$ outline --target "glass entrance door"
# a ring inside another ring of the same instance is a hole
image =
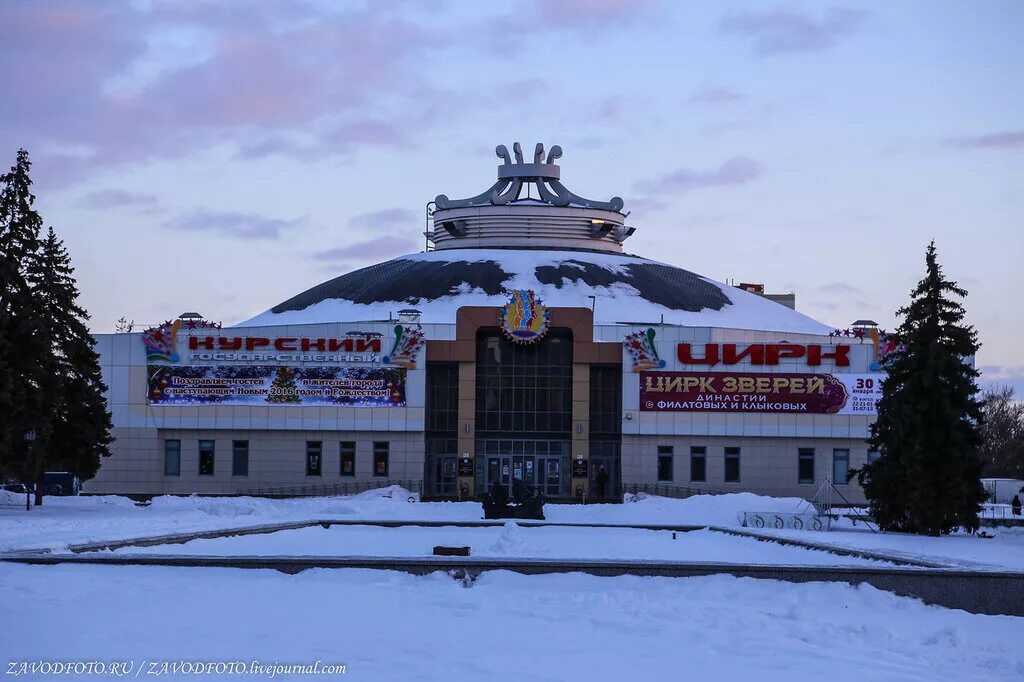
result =
[[[477,445],[477,486],[479,492],[489,492],[496,481],[507,488],[512,495],[512,482],[518,480],[549,498],[567,497],[568,493],[568,443],[553,441],[481,439]]]
[[[506,487],[510,494],[512,457],[510,456],[489,456],[486,458],[487,464],[485,474],[484,487],[484,491],[490,493],[495,481]]]
[[[431,487],[430,494],[441,496],[451,496],[456,494],[456,458],[453,454],[452,455],[438,456],[434,458],[434,468]]]
[[[547,497],[558,497],[561,495],[562,469],[562,457],[558,456],[552,457],[537,457],[538,463],[537,469],[538,471],[538,487],[543,494]]]

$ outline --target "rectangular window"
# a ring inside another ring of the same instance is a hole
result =
[[[803,484],[813,484],[815,475],[814,468],[815,452],[813,448],[798,448],[798,483]]]
[[[661,482],[673,480],[673,446],[658,446],[657,473],[657,480]]]
[[[374,442],[373,448],[374,476],[388,476],[389,466],[389,442]]]
[[[215,441],[211,440],[200,440],[198,444],[199,454],[199,470],[198,472],[200,476],[214,476]]]
[[[724,471],[724,482],[731,483],[736,483],[740,482],[740,447],[726,447],[724,462],[725,466]]]
[[[847,484],[847,477],[849,469],[849,449],[833,449],[833,484],[839,485],[843,485]]]
[[[249,441],[245,440],[236,440],[232,442],[232,476],[248,476],[249,470]]]
[[[880,457],[880,450],[872,448],[867,451],[867,461],[869,464],[877,461]]]
[[[355,442],[340,442],[340,476],[355,477]]]
[[[181,476],[180,465],[181,444],[180,440],[165,440],[165,475],[170,476]]]
[[[306,476],[321,476],[322,472],[322,441],[306,441]]]
[[[706,482],[706,447],[702,446],[694,446],[690,448],[690,482]]]

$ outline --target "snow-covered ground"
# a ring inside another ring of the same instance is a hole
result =
[[[844,548],[866,550],[974,569],[996,568],[1024,571],[1024,527],[981,529],[987,534],[995,535],[991,538],[963,533],[959,533],[938,537],[921,536],[897,533],[874,533],[862,524],[852,527],[845,524],[834,528],[830,532],[813,534],[792,530],[759,530],[757,534],[811,541]]]
[[[146,507],[137,506],[127,498],[113,496],[45,498],[43,506],[27,512],[19,506],[0,507],[0,550],[49,548],[60,549],[73,544],[317,519],[380,520],[480,521],[483,507],[477,502],[455,503],[451,502],[409,503],[410,494],[396,486],[349,497],[330,497],[277,500],[245,497],[157,497]],[[737,513],[744,510],[793,511],[804,501],[797,498],[774,498],[745,493],[695,497],[685,500],[651,497],[627,504],[579,505],[545,505],[545,515],[550,522],[629,523],[687,525],[737,525]]]
[[[884,565],[878,562],[732,536],[705,530],[677,533],[637,529],[574,527],[522,527],[510,521],[506,525],[487,528],[439,527],[384,528],[369,526],[336,526],[326,529],[317,526],[266,534],[195,540],[182,544],[169,544],[146,547],[126,547],[114,551],[119,554],[199,555],[218,556],[272,556],[276,555],[417,557],[430,556],[435,545],[471,547],[471,557],[665,560],[702,562],[814,565]]]
[[[295,575],[261,570],[91,566],[33,566],[0,564],[0,600],[9,614],[0,639],[0,661],[34,659],[164,661],[168,660],[303,663],[344,663],[350,680],[655,680],[678,679],[751,680],[1003,680],[1024,679],[1024,618],[978,615],[930,606],[868,587],[828,583],[797,584],[721,576],[679,579],[627,577],[603,578],[579,574],[525,576],[504,572],[486,572],[469,588],[443,574],[417,577],[388,571],[312,570]]]
[[[444,574],[414,576],[388,571],[314,569],[292,576],[268,570],[86,565],[38,566],[0,563],[0,601],[7,615],[0,622],[0,662],[33,660],[232,661],[295,664],[346,664],[348,680],[588,679],[592,680],[709,678],[772,680],[997,680],[1024,679],[1024,618],[976,615],[932,606],[871,588],[837,583],[789,583],[721,575],[691,578],[598,577],[581,574],[519,575],[503,571],[486,572],[468,586]],[[666,559],[774,564],[865,564],[862,560],[707,531],[671,532],[587,527],[528,528],[510,524],[486,528],[321,526],[264,534],[123,550],[130,553],[424,555],[436,544],[472,546],[474,556]],[[70,544],[315,519],[477,521],[483,515],[479,503],[411,503],[407,492],[395,488],[352,497],[286,500],[160,497],[144,508],[118,497],[48,498],[42,508],[0,507],[0,550],[50,547],[59,550]],[[737,526],[740,511],[791,512],[802,508],[801,500],[768,498],[743,493],[676,500],[652,497],[619,505],[547,505],[548,520],[558,522]],[[843,527],[833,532],[764,531],[803,539],[948,561],[1024,568],[1024,533],[1001,531],[991,541],[967,536],[928,538],[876,534]],[[301,674],[274,679],[309,679]]]
[[[395,486],[348,497],[273,500],[260,498],[158,497],[148,506],[138,506],[126,498],[113,496],[46,498],[43,506],[27,512],[19,506],[0,506],[0,551],[47,548],[59,550],[73,544],[318,519],[385,520],[478,521],[483,517],[480,503],[408,502],[416,497]],[[624,504],[578,505],[545,505],[547,521],[570,523],[645,524],[738,526],[741,511],[790,512],[807,509],[807,502],[797,498],[773,498],[746,493],[695,496],[684,500],[648,497]],[[954,565],[977,565],[1024,570],[1024,529],[996,529],[991,540],[963,534],[936,538],[891,534],[873,534],[860,524],[854,528],[846,521],[830,532],[762,530],[758,532],[851,548],[867,549]],[[806,552],[800,549],[780,550],[777,545],[723,537],[721,546],[706,533],[694,536],[679,536],[670,556],[686,560],[707,560],[733,552],[723,548],[750,547],[749,562],[758,562],[778,551]],[[419,551],[417,543],[424,546],[445,533],[453,533],[452,544],[471,544],[476,551],[486,551],[493,543],[487,529],[480,530],[479,541],[458,542],[458,537],[477,537],[451,528],[426,534],[411,528],[408,533],[371,533],[383,543],[393,536],[405,538],[388,546],[405,554]],[[577,555],[553,554],[546,555],[623,558],[630,552],[656,552],[654,545],[621,547],[618,542],[594,538],[594,542],[580,540],[575,544]],[[253,546],[306,535],[275,535],[230,540],[226,546]],[[531,528],[522,534],[530,543],[553,535]],[[530,552],[553,551],[558,542],[539,541]],[[708,538],[702,546],[709,556],[700,557],[695,544],[698,538]],[[568,534],[559,537],[568,543],[584,536]],[[310,531],[309,537],[324,538],[320,528]],[[301,553],[318,552],[316,543]],[[769,563],[791,563],[773,558]],[[615,537],[647,537],[642,534]]]

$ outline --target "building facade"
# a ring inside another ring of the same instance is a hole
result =
[[[865,443],[883,377],[877,370],[887,342],[874,329],[838,333],[782,304],[666,264],[623,253],[623,244],[633,232],[619,198],[599,202],[574,195],[561,182],[557,145],[546,157],[540,144],[528,163],[517,143],[512,153],[500,145],[498,179],[487,191],[468,199],[436,198],[428,237],[433,248],[338,276],[230,329],[188,314],[138,333],[100,335],[97,340],[115,426],[113,451],[86,492],[134,494],[240,494],[409,481],[431,498],[472,498],[494,484],[522,480],[554,500],[620,500],[622,492],[651,485],[812,497],[822,485],[834,481],[852,502],[864,499],[845,473],[870,457]]]

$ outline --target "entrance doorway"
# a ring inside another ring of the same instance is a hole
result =
[[[589,494],[591,499],[596,500],[622,502],[620,443],[613,441],[590,441],[590,448],[588,474],[589,478]],[[603,487],[599,482],[598,478],[602,470],[606,473]]]
[[[569,479],[568,472],[569,442],[563,441],[513,440],[509,439],[483,439],[477,443],[477,469],[477,489],[482,492],[489,492],[495,482],[507,487],[511,496],[513,481],[517,480],[533,488],[546,497],[553,498],[568,496]]]

